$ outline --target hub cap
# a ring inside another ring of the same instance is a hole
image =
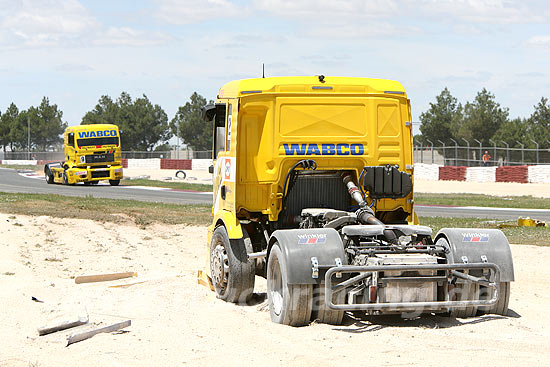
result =
[[[229,269],[228,258],[227,253],[223,245],[219,244],[213,249],[211,256],[211,267],[212,279],[215,286],[216,290],[219,290],[219,293],[223,293],[227,287],[228,280],[229,274]]]

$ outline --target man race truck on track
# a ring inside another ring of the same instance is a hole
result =
[[[109,124],[92,124],[68,127],[64,134],[64,162],[46,164],[44,170],[47,183],[59,183],[71,185],[81,182],[86,185],[95,184],[102,180],[108,180],[111,185],[115,186],[119,184],[123,176],[120,137],[118,126]]]
[[[433,237],[431,228],[419,225],[414,211],[412,137],[410,103],[400,83],[387,80],[317,76],[250,79],[230,82],[220,89],[215,104],[204,107],[205,120],[214,120],[214,192],[213,221],[208,230],[207,273],[199,272],[199,282],[209,282],[219,298],[229,302],[246,302],[254,290],[255,274],[267,277],[267,295],[272,322],[297,326],[316,320],[323,323],[340,324],[345,310],[363,311],[370,314],[397,313],[412,316],[427,312],[446,313],[456,317],[467,317],[482,313],[507,314],[510,282],[514,280],[513,265],[508,241],[500,230],[443,228]]]

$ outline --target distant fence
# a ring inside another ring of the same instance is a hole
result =
[[[488,163],[489,166],[504,166],[531,165],[550,164],[550,149],[513,148],[490,146],[492,147],[476,147],[472,146],[468,147],[455,145],[445,146],[430,146],[414,145],[414,161],[419,163],[438,164],[446,166],[464,166],[468,167],[483,166],[482,156],[486,150],[491,157]]]
[[[201,151],[183,150],[181,151],[122,151],[122,159],[151,159],[155,158],[162,159],[212,159],[212,151]],[[33,152],[35,151],[27,152],[18,151],[12,152],[9,151],[5,152],[1,152],[0,159],[7,160],[27,160],[50,161],[60,161],[64,159],[64,154],[62,151],[58,152]]]

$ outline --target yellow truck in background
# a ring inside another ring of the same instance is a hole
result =
[[[110,124],[92,124],[67,127],[64,135],[64,161],[46,164],[44,170],[46,180],[48,184],[57,183],[72,185],[81,182],[85,185],[96,184],[102,180],[108,180],[112,186],[117,186],[123,177],[123,172],[121,154],[120,134],[118,126]]]
[[[203,110],[205,121],[214,121],[213,166],[213,220],[208,230],[208,241],[206,247],[207,271],[199,273],[199,283],[210,284],[218,297],[228,302],[243,303],[248,301],[253,293],[256,274],[267,278],[267,296],[272,322],[300,326],[315,320],[322,323],[341,324],[345,311],[362,311],[368,314],[399,313],[411,318],[423,313],[447,313],[456,317],[470,317],[480,313],[506,314],[511,282],[514,278],[511,254],[507,239],[501,231],[493,229],[444,228],[433,237],[431,228],[419,225],[414,209],[413,185],[412,122],[410,102],[402,85],[396,81],[363,78],[319,76],[285,77],[238,80],[226,84],[219,90],[215,104],[207,105]]]

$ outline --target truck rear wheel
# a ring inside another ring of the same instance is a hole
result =
[[[313,285],[313,303],[312,308],[311,321],[319,321],[317,322],[334,325],[340,325],[342,322],[344,314],[344,310],[334,310],[327,307],[325,300],[325,283],[321,283],[320,285]],[[345,301],[345,292],[342,291],[335,294],[333,293],[332,301],[336,304],[343,304]]]
[[[236,240],[230,240],[225,227],[219,226],[214,231],[210,246],[210,264],[212,281],[217,297],[228,302],[239,303],[245,303],[251,298],[254,289],[255,273],[255,262],[248,259],[247,253],[252,251],[252,245],[247,233],[243,230],[244,234],[244,238]]]
[[[478,287],[475,284],[467,282],[469,283],[457,283],[454,288],[450,295],[452,300],[460,301],[465,300],[477,300],[479,297]],[[453,308],[450,312],[450,317],[461,318],[466,318],[476,316],[477,310],[477,306],[470,306],[466,307],[458,308]]]
[[[118,186],[120,182],[120,180],[109,180],[110,185],[113,186]]]
[[[288,284],[287,279],[287,275],[288,269],[283,255],[278,243],[275,243],[271,249],[268,261],[267,274],[267,291],[271,320],[276,323],[293,326],[302,326],[309,323],[312,311],[313,286],[310,284]]]
[[[507,316],[508,312],[508,308],[510,293],[510,282],[499,282],[499,298],[496,304],[492,306],[478,306],[478,314],[482,315],[485,314],[495,314],[500,315]],[[480,285],[479,295],[480,299],[486,300],[491,298],[492,294],[491,289]]]

